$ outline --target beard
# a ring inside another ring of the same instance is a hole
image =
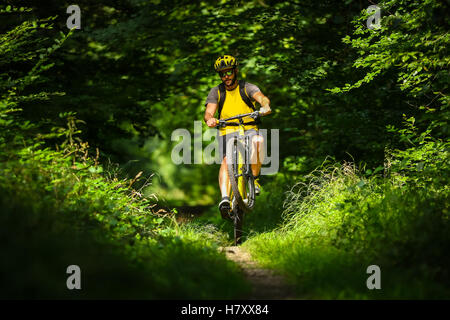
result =
[[[225,86],[232,86],[236,83],[237,79],[236,75],[233,80],[232,78],[232,81],[231,79],[224,80],[221,82],[223,82]],[[232,83],[228,84],[226,83],[230,81],[231,80],[231,82]]]

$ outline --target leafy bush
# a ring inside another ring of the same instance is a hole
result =
[[[406,186],[421,188],[424,192],[433,191],[438,193],[448,191],[449,164],[449,139],[445,140],[433,137],[431,134],[436,125],[430,125],[424,132],[419,132],[415,124],[415,119],[412,117],[405,119],[405,128],[401,129],[395,129],[392,125],[389,130],[400,135],[400,141],[403,141],[408,147],[404,149],[395,149],[387,153],[388,171],[396,180],[402,183]]]
[[[96,298],[129,299],[133,298],[168,299],[224,299],[243,296],[248,288],[236,265],[226,260],[225,255],[217,253],[217,246],[206,231],[179,227],[171,212],[156,210],[157,198],[153,196],[145,197],[142,191],[149,183],[150,176],[136,190],[135,185],[143,178],[140,173],[132,179],[119,179],[114,171],[102,165],[98,148],[94,157],[88,142],[81,141],[78,126],[85,121],[77,119],[75,112],[59,113],[60,118],[66,121],[66,126],[44,119],[34,122],[27,120],[21,107],[24,102],[42,101],[57,93],[35,92],[32,85],[47,80],[41,74],[54,65],[48,61],[50,55],[61,46],[68,35],[55,40],[57,44],[49,45],[53,40],[45,36],[44,30],[52,29],[51,19],[25,21],[12,30],[0,35],[0,68],[9,72],[0,74],[0,180],[0,248],[4,258],[1,262],[2,288],[1,297],[9,299],[75,299]],[[79,265],[82,271],[82,291],[66,289],[66,268],[71,264]],[[0,13],[27,11],[8,7]]]
[[[2,274],[10,274],[3,291],[7,298],[151,298],[155,299],[194,298],[225,298],[238,297],[247,291],[246,285],[235,266],[218,253],[215,240],[204,235],[210,235],[211,231],[178,227],[171,213],[156,213],[152,209],[156,203],[154,198],[146,199],[139,191],[131,188],[136,179],[117,180],[116,176],[109,179],[96,159],[88,156],[86,143],[76,142],[75,135],[70,135],[73,139],[72,144],[61,143],[59,151],[40,148],[41,143],[26,147],[16,153],[7,155],[8,161],[0,161],[0,168],[4,174],[0,178],[2,209],[0,235],[2,242],[2,250],[8,258],[2,265]],[[65,268],[72,263],[81,266],[86,287],[78,294],[65,290]]]
[[[448,144],[431,138],[427,133],[418,134],[414,126],[399,132],[419,144],[410,150],[390,150],[383,174],[361,174],[353,164],[333,165],[316,170],[307,177],[307,181],[296,184],[289,192],[284,205],[284,224],[275,231],[255,236],[246,243],[256,258],[269,267],[282,270],[299,286],[299,293],[321,298],[435,298],[448,296],[450,281],[448,267],[450,261],[446,252],[450,246],[449,191],[445,178],[448,174]],[[372,264],[378,265],[389,280],[379,293],[369,292],[365,286],[365,268]]]

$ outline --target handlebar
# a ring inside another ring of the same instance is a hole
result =
[[[241,119],[245,117],[249,116],[255,120],[259,117],[261,116],[259,111],[255,111],[251,113],[242,114],[228,118],[224,119],[220,119],[216,121],[216,123],[218,126],[219,127],[224,127],[227,125],[227,121],[238,119]]]

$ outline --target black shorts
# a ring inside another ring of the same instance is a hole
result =
[[[234,137],[238,137],[239,135],[239,131],[237,131],[232,133],[221,136],[219,136],[219,143],[220,159],[223,159],[226,155],[226,148],[228,141]],[[250,130],[246,130],[244,134],[249,137],[249,141],[251,142],[253,136],[258,135],[260,135],[258,131],[254,129],[248,129]],[[250,143],[250,154],[252,150],[252,143]]]

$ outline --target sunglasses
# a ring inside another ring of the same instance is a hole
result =
[[[228,75],[229,76],[230,76],[234,73],[234,69],[231,69],[231,70],[219,72],[219,76],[222,78]]]

